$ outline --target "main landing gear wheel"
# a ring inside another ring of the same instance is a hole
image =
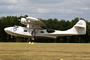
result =
[[[35,39],[36,32],[35,29],[31,32],[32,37],[30,39],[29,44],[33,44],[33,42]],[[30,43],[30,41],[31,41],[31,42]]]
[[[32,36],[30,39],[29,44],[35,44],[33,43],[35,39],[35,36]]]

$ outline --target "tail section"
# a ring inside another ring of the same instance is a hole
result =
[[[79,20],[72,28],[67,31],[72,32],[78,35],[81,35],[86,34],[86,22],[83,20]]]
[[[79,20],[79,22],[76,22],[78,23],[74,26],[77,30],[78,34],[86,34],[86,22],[83,20]]]

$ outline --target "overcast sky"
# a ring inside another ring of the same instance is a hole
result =
[[[71,20],[77,17],[81,18],[85,18],[83,19],[90,21],[90,0],[0,0],[0,17],[5,16],[20,16],[22,13],[22,15],[26,15],[26,14],[32,17],[46,19],[53,18],[51,19],[56,18],[59,20],[63,19],[66,20]]]

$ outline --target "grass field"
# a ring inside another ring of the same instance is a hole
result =
[[[88,43],[35,43],[32,45],[31,45],[27,43],[0,43],[0,60],[90,60],[90,44]]]

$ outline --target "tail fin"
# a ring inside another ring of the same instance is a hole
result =
[[[82,35],[86,34],[86,22],[84,20],[80,20],[69,30],[67,30],[73,32],[78,35]]]
[[[86,34],[86,22],[84,20],[80,20],[76,23],[77,24],[73,26],[76,28],[76,29],[78,33],[78,34],[82,35],[80,34]]]

